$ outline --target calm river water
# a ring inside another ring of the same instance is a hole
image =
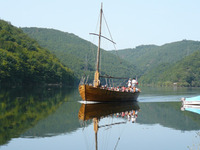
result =
[[[131,150],[135,149],[140,150],[175,150],[200,149],[200,115],[189,111],[181,111],[182,105],[180,99],[183,97],[191,97],[200,95],[200,88],[158,88],[142,87],[142,92],[138,99],[138,103],[110,104],[90,104],[85,105],[80,103],[81,99],[77,88],[58,88],[49,87],[45,88],[40,88],[0,89],[0,150],[87,150],[95,150],[96,147],[100,150]],[[100,128],[96,128],[94,121],[99,119],[98,126]],[[126,114],[131,112],[131,116]],[[95,135],[95,130],[97,134]]]

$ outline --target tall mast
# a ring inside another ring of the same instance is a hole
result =
[[[103,8],[102,10],[103,4],[101,3],[100,17],[100,21],[99,34],[99,40],[98,45],[97,58],[97,63],[96,70],[99,71],[99,67],[100,55],[100,51],[101,37],[101,30],[102,22],[102,18]]]
[[[96,71],[94,77],[94,87],[98,87],[100,85],[99,74],[99,70],[100,56],[100,51],[101,37],[101,32],[102,18],[103,9],[101,8],[103,8],[103,4],[101,2],[100,16],[100,20],[99,35],[98,49],[97,52],[97,58]]]

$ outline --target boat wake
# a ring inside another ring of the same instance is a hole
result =
[[[82,101],[78,101],[79,103],[84,104],[96,104],[101,102],[89,101],[84,101],[80,100]]]
[[[149,102],[180,102],[181,101],[181,97],[179,96],[150,96],[148,97],[140,97],[138,100],[138,102],[146,102],[144,103]]]

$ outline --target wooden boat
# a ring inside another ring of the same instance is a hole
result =
[[[85,84],[84,83],[79,85],[79,92],[81,96],[84,101],[96,101],[100,102],[119,101],[136,101],[139,95],[140,91],[141,90],[136,90],[133,92],[129,92],[113,91],[106,89],[104,89],[100,88],[100,75],[99,71],[100,57],[100,49],[101,37],[105,38],[110,41],[114,43],[113,41],[101,35],[102,14],[103,13],[102,6],[101,4],[100,15],[100,25],[98,37],[99,37],[98,47],[97,54],[96,73],[95,71],[93,85],[89,85]],[[94,34],[92,35],[98,35],[96,34],[92,33]]]
[[[118,101],[136,101],[138,97],[140,92],[127,92],[113,91],[105,89],[101,89],[100,87],[96,87],[87,85],[83,84],[85,85],[79,85],[79,92],[83,100],[88,101],[96,101],[101,102]]]

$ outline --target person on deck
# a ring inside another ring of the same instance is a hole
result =
[[[121,90],[123,91],[121,92],[125,92],[126,89],[125,86],[122,86]]]
[[[131,87],[131,79],[130,77],[127,83],[129,88]]]
[[[119,86],[118,88],[117,86],[116,91],[120,91]]]
[[[132,80],[132,89],[134,86],[135,88],[138,83],[136,79],[134,77]]]

